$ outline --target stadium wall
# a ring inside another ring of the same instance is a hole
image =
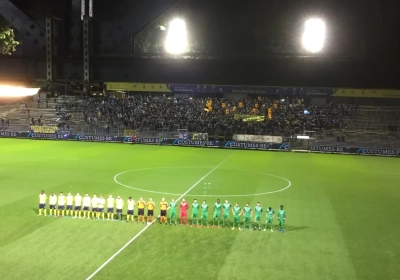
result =
[[[16,132],[0,131],[0,138],[14,138],[21,139],[44,140],[86,141],[91,142],[119,143],[130,144],[150,144],[176,146],[215,148],[237,149],[248,150],[275,151],[291,151],[291,146],[287,143],[275,144],[277,143],[261,143],[249,142],[227,141],[210,141],[179,139],[142,138],[110,136],[102,135],[104,136],[94,135],[72,134],[41,133],[27,132]],[[400,150],[394,149],[359,147],[315,146],[310,146],[308,150],[302,150],[315,153],[345,154],[352,155],[367,155],[400,157]]]

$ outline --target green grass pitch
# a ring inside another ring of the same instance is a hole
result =
[[[400,160],[396,158],[287,153],[195,148],[74,142],[0,139],[0,279],[86,279],[114,254],[145,227],[143,224],[110,222],[37,216],[38,194],[42,188],[47,193],[72,192],[121,195],[125,201],[130,194],[136,200],[142,195],[146,201],[151,195],[157,204],[155,214],[159,213],[158,203],[163,196],[168,200],[177,198],[203,178],[185,197],[191,203],[194,198],[207,201],[211,206],[217,198],[242,205],[248,201],[253,208],[259,200],[264,208],[270,206],[276,210],[283,203],[287,212],[286,232],[240,231],[226,228],[216,229],[167,226],[156,224],[149,227],[96,274],[93,279],[218,279],[345,279],[400,279],[400,225],[398,217],[400,213]]]

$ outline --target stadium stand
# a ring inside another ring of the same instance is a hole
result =
[[[75,121],[79,124],[74,128],[107,128],[114,133],[116,128],[120,129],[129,128],[141,131],[175,131],[179,129],[186,129],[193,132],[206,132],[210,134],[231,134],[233,133],[282,135],[280,134],[300,133],[304,130],[338,129],[346,126],[342,120],[343,116],[350,116],[355,107],[351,106],[330,104],[322,106],[308,106],[309,115],[304,115],[305,105],[300,103],[290,105],[287,100],[274,102],[267,98],[244,99],[240,100],[208,98],[184,98],[168,97],[160,95],[152,96],[136,95],[127,99],[110,98],[103,100],[97,100],[91,99],[82,101],[81,105],[71,104],[64,104],[62,109],[73,112]],[[251,120],[247,116],[260,117]]]
[[[278,99],[274,100],[264,97],[259,97],[240,99],[170,97],[161,94],[155,95],[143,95],[137,94],[123,99],[114,97],[85,99],[73,96],[65,96],[47,100],[46,104],[42,102],[39,106],[35,103],[6,109],[1,107],[0,112],[10,120],[10,125],[7,129],[13,131],[27,131],[32,124],[38,125],[40,117],[43,125],[58,125],[61,131],[90,135],[123,135],[124,129],[134,129],[140,137],[176,137],[177,130],[185,129],[189,132],[196,132],[225,137],[234,134],[278,135],[286,137],[312,132],[315,142],[309,144],[340,146],[358,146],[394,148],[399,148],[399,136],[396,131],[400,121],[400,109],[396,107],[384,107],[362,106],[328,103],[320,106],[312,105],[307,106],[300,100]],[[5,129],[4,125],[0,128]]]

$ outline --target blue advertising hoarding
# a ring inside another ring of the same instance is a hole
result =
[[[228,148],[233,149],[256,150],[262,150],[266,151],[270,150],[281,151],[290,151],[291,149],[290,144],[284,143],[279,144],[269,143],[242,142],[230,141],[214,141],[210,140],[206,141],[200,140],[174,139],[163,139],[162,143],[160,138],[141,138],[112,136],[96,135],[87,135],[79,134],[75,135],[69,134],[40,133],[28,132],[22,132],[0,131],[0,138],[18,138],[22,139],[53,140],[69,140],[78,141],[101,142],[139,144],[157,144],[177,146],[205,147]],[[309,146],[309,152],[363,155],[396,156],[397,158],[400,154],[400,150],[396,149],[373,148],[363,147],[325,146],[321,145]]]

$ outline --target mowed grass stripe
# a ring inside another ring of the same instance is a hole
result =
[[[373,164],[374,168],[367,168],[366,164],[357,157],[352,157],[344,164],[339,159],[328,162],[331,166],[340,164],[340,169],[335,171],[341,174],[340,178],[332,176],[324,178],[325,184],[330,184],[330,188],[325,188],[337,218],[337,222],[343,230],[344,241],[349,253],[350,259],[359,279],[377,279],[389,274],[394,279],[399,279],[400,246],[397,241],[400,228],[399,223],[393,223],[392,217],[399,214],[399,193],[398,188],[399,184],[395,162],[388,158],[377,158],[373,161],[369,158],[365,161]],[[385,160],[392,163],[389,166]],[[377,227],[373,221],[377,221]],[[377,167],[382,165],[382,169]],[[383,225],[391,225],[387,227]]]
[[[148,229],[150,225],[148,221],[148,224],[143,230],[138,233],[132,238],[121,248],[105,262],[95,271],[87,278],[87,280],[91,279],[100,271],[110,262],[116,257],[126,248],[137,238]],[[233,153],[229,153],[227,157],[203,176],[197,181],[181,195],[175,200],[178,204],[180,200],[184,198],[186,194],[187,194],[193,189],[202,181],[219,167],[222,165],[231,158],[231,156],[236,152],[231,152]],[[154,216],[157,217],[157,215]]]
[[[114,260],[113,265],[108,266],[97,275],[95,279],[108,279],[113,276],[118,278],[123,277],[124,272],[121,272],[129,267],[136,266],[135,271],[128,272],[130,277],[136,277],[140,275],[146,275],[150,279],[182,279],[188,275],[195,275],[196,279],[208,278],[209,279],[217,279],[220,271],[224,265],[224,260],[228,255],[240,231],[233,231],[229,228],[219,229],[208,229],[204,227],[200,229],[183,226],[174,226],[156,225],[153,229],[142,236],[139,241],[132,244]],[[247,159],[244,152],[238,151],[232,159],[226,162],[222,168],[223,172],[231,168],[237,168],[243,166],[249,167],[242,161]],[[251,178],[242,176],[241,180],[243,191],[254,190],[254,186],[258,186],[259,177],[249,173]],[[150,260],[158,259],[162,263],[167,259],[169,271],[179,271],[179,274],[167,275],[164,270],[155,270]],[[273,157],[261,157],[263,165],[259,162],[250,164],[250,167],[256,167],[255,171],[263,171],[269,164]],[[232,204],[238,200],[242,207],[246,201],[256,201],[259,197],[255,198],[250,196],[234,198],[224,197],[219,197],[222,201],[228,198]],[[224,185],[221,181],[216,192],[222,192],[229,193],[231,182],[229,178],[222,177],[226,179]],[[204,181],[211,182],[211,189],[215,182],[222,173],[217,170],[211,174]],[[217,197],[205,198],[210,206],[209,216],[211,224],[213,205]],[[199,188],[192,191],[195,192],[202,188],[199,184]],[[144,264],[137,267],[138,262]],[[141,254],[134,254],[134,252],[141,252]],[[202,201],[203,197],[197,200]],[[239,267],[243,268],[244,263]]]
[[[92,271],[93,264],[102,262],[105,255],[111,254],[116,250],[123,245],[125,241],[142,228],[141,226],[123,223],[98,221],[94,220],[67,219],[48,217],[49,218],[40,217],[42,225],[34,231],[25,235],[7,246],[1,247],[0,263],[3,265],[1,270],[3,279],[24,279],[28,274],[30,279],[50,279],[54,278],[61,279],[78,279],[83,277]]]
[[[233,160],[226,163],[223,168],[264,172],[288,178],[294,184],[287,191],[259,197],[236,198],[242,206],[247,200],[253,204],[260,200],[264,207],[271,205],[276,209],[282,202],[288,212],[287,233],[251,232],[156,225],[119,255],[117,260],[95,277],[101,279],[129,279],[139,275],[148,279],[183,279],[187,278],[224,279],[262,278],[273,277],[280,279],[399,279],[400,272],[399,245],[400,228],[395,219],[400,212],[398,187],[400,182],[398,159],[373,157],[245,151],[237,151]],[[169,166],[207,167],[219,164],[227,150],[93,143],[0,139],[2,149],[0,197],[0,275],[5,279],[72,279],[84,279],[137,232],[143,229],[143,225],[35,217],[40,189],[66,192],[70,184],[72,191],[121,194],[125,200],[128,195],[148,199],[149,193],[130,190],[114,183],[113,176],[118,172],[138,168]],[[211,184],[218,179],[221,183],[213,186],[215,193],[228,193],[232,186],[241,186],[245,192],[250,188],[260,191],[268,180],[260,177],[237,176],[216,172],[215,176],[228,178],[210,178]],[[167,184],[165,178],[153,182],[163,189],[164,185],[178,185],[175,181],[188,182],[195,174],[194,169],[181,172]],[[153,199],[158,203],[163,195],[154,195]],[[212,206],[215,198],[206,198]],[[159,262],[163,269],[153,269]],[[148,176],[158,177],[156,171]],[[173,197],[165,195],[168,202]]]

